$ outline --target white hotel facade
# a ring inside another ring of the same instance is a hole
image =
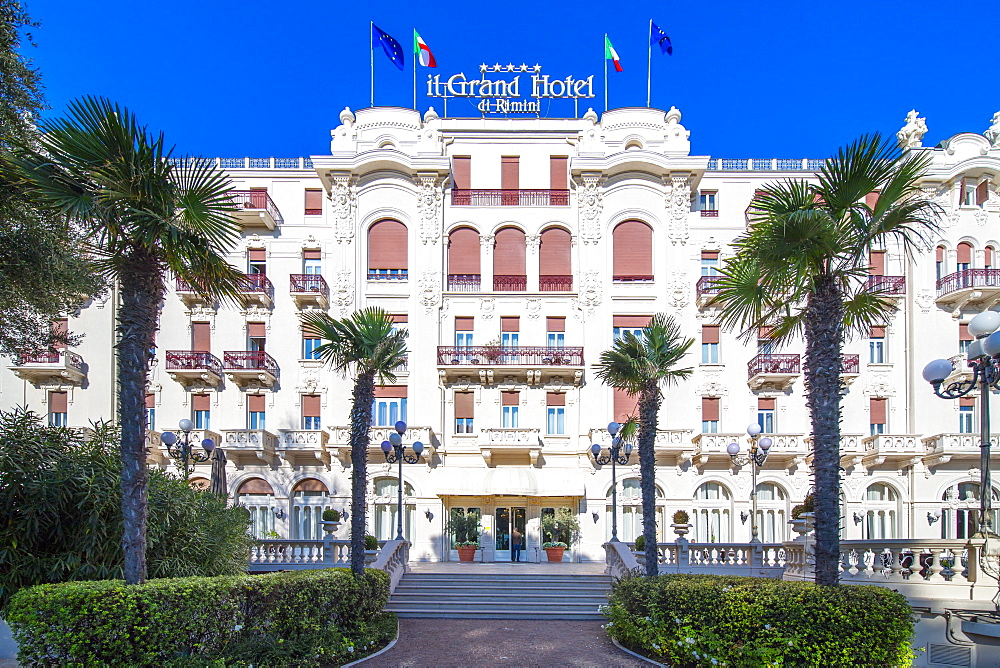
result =
[[[776,179],[810,176],[822,161],[794,159],[733,160],[693,155],[679,112],[634,107],[571,119],[444,118],[399,107],[342,111],[328,155],[291,159],[220,159],[236,188],[244,239],[229,259],[250,276],[240,306],[206,303],[173,278],[163,306],[148,395],[151,464],[173,468],[158,435],[185,417],[226,449],[231,496],[252,509],[258,537],[316,538],[322,508],[350,509],[350,453],[347,445],[351,381],[324,367],[310,352],[317,342],[303,338],[299,315],[315,308],[339,317],[366,306],[381,306],[409,331],[409,357],[394,386],[378,388],[369,461],[369,526],[381,539],[395,536],[397,467],[386,464],[379,445],[397,418],[411,425],[403,440],[427,445],[421,463],[403,466],[406,532],[414,560],[455,560],[443,527],[452,509],[478,509],[484,519],[480,559],[509,560],[509,535],[515,525],[527,536],[526,557],[540,559],[540,515],[565,506],[580,514],[581,536],[566,560],[604,560],[601,544],[610,536],[611,467],[594,465],[590,444],[609,444],[606,425],[635,407],[596,379],[592,366],[621,329],[641,328],[655,312],[671,313],[695,342],[686,361],[692,378],[666,390],[656,444],[658,522],[662,541],[674,540],[669,517],[678,509],[689,511],[694,542],[738,542],[750,539],[751,472],[731,462],[725,446],[745,439],[746,425],[759,422],[775,443],[758,477],[759,535],[765,543],[788,539],[788,514],[810,489],[810,440],[801,364],[802,344],[773,350],[762,331],[758,345],[742,343],[716,320],[711,277],[734,251],[730,244],[747,226],[745,212],[757,188]],[[913,150],[932,154],[922,188],[945,209],[940,235],[926,253],[909,259],[893,246],[872,254],[872,279],[887,286],[899,309],[891,320],[845,345],[842,454],[844,538],[960,538],[969,536],[979,493],[978,399],[939,400],[919,374],[928,360],[951,356],[962,369],[970,317],[1000,304],[1000,138],[965,132],[928,148],[910,125],[904,137]],[[86,334],[80,345],[54,355],[9,361],[0,372],[0,406],[28,405],[55,423],[81,427],[116,414],[113,339],[115,292],[67,317],[70,331]],[[619,537],[629,541],[640,532],[637,455],[619,469]],[[208,478],[208,466],[200,465],[194,476]]]

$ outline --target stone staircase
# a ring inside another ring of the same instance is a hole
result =
[[[402,577],[386,608],[401,617],[432,618],[513,619],[604,620],[598,607],[607,604],[611,583],[611,576],[595,574],[539,574],[521,573],[499,574],[418,573],[410,572]]]

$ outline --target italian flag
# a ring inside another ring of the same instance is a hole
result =
[[[422,39],[414,29],[414,42],[413,53],[418,59],[420,65],[428,67],[436,68],[436,61],[433,54],[426,43]]]
[[[613,61],[614,67],[616,72],[622,72],[623,69],[620,63],[620,59],[616,51],[607,36],[605,34],[605,58]]]

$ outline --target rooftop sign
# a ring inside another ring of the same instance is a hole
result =
[[[498,64],[491,66],[484,64],[479,66],[480,79],[468,79],[463,71],[444,79],[439,75],[427,75],[427,97],[479,99],[477,109],[484,114],[532,113],[541,114],[541,99],[566,99],[593,98],[593,74],[585,79],[576,79],[572,75],[556,80],[547,75],[541,75],[541,65],[529,66],[525,64],[518,66],[511,64],[505,66]],[[485,75],[492,73],[513,75],[513,79],[489,79]]]

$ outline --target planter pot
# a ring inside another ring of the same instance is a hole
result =
[[[692,525],[688,523],[684,524],[677,524],[675,523],[670,526],[674,529],[674,533],[678,536],[682,536],[686,535],[689,531],[691,526]]]
[[[460,562],[473,562],[475,558],[475,554],[478,548],[477,546],[465,546],[461,547],[457,547]]]
[[[806,520],[800,517],[789,521],[792,529],[799,537],[802,537],[809,533],[810,529],[807,525]]]
[[[561,562],[563,559],[564,552],[566,548],[558,547],[553,548],[544,548],[547,555],[547,560],[550,562]]]
[[[339,521],[334,522],[332,521],[321,521],[320,523],[324,530],[328,533],[333,533],[338,529],[340,525]]]
[[[805,512],[800,515],[800,519],[804,520],[809,531],[815,530],[815,512]]]
[[[365,558],[365,564],[368,565],[374,563],[378,556],[379,550],[364,550]]]
[[[632,552],[638,564],[643,568],[645,568],[646,561],[646,557],[645,552],[640,552],[634,551]]]

